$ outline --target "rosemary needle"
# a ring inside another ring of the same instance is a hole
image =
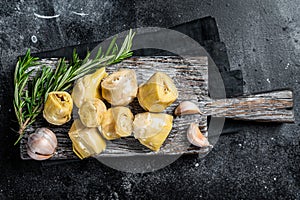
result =
[[[19,59],[16,65],[14,76],[14,98],[13,103],[15,112],[19,126],[19,137],[15,144],[17,144],[23,136],[25,129],[35,121],[37,117],[42,111],[44,102],[45,102],[49,93],[53,91],[64,91],[70,88],[73,82],[79,78],[94,71],[100,67],[117,63],[133,55],[131,50],[133,38],[135,34],[130,30],[127,36],[126,36],[120,49],[118,47],[116,43],[116,37],[112,40],[106,52],[102,52],[100,47],[97,54],[94,59],[90,59],[90,55],[89,51],[83,60],[78,57],[75,48],[71,62],[66,62],[65,58],[60,59],[54,71],[50,66],[42,66],[40,70],[39,69],[32,80],[29,79],[33,72],[31,68],[40,64],[38,58],[30,56],[30,49],[28,49],[23,59]]]

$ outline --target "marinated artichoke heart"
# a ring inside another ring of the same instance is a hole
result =
[[[172,80],[169,76],[164,73],[160,72],[157,72],[145,83],[140,86],[138,91],[138,95],[137,95],[139,103],[145,110],[152,112],[162,112],[167,107],[173,103],[177,98],[178,96],[178,92],[176,87]]]
[[[137,83],[136,75],[134,70],[126,69],[121,69],[118,71],[113,73],[106,78],[105,78],[101,84],[102,90],[102,95],[104,99],[114,106],[125,106],[132,102],[135,97],[136,97],[138,88]]]
[[[50,123],[56,125],[61,125],[67,122],[71,119],[71,115],[73,107],[73,101],[70,94],[66,92],[58,91],[54,92],[50,92],[45,103],[43,113],[43,117]]]
[[[101,83],[100,85],[101,80],[107,76],[107,74],[105,70],[105,67],[102,67],[92,74],[87,75],[77,80],[73,88],[72,95],[73,101],[74,99],[74,103],[79,109],[85,100],[92,98],[100,98],[101,100]]]
[[[69,132],[69,136],[72,141],[73,150],[76,155],[81,159],[85,158],[99,154],[103,151],[104,151],[106,147],[106,143],[104,139],[101,137],[97,128],[89,128],[84,126],[79,119],[76,119],[73,123]]]
[[[121,137],[126,137],[131,135],[132,131],[132,125],[134,116],[133,115],[129,108],[125,107],[121,107],[119,106],[117,107],[113,107],[108,109],[104,114],[101,125],[100,129],[103,136],[104,137],[108,140],[112,140],[117,139]]]
[[[147,113],[142,113],[135,115],[135,118],[133,124],[133,129],[134,137],[139,140],[139,142],[150,149],[154,151],[158,151],[168,136],[172,128],[173,117],[171,115],[160,113],[153,113],[145,112]]]
[[[87,127],[97,127],[101,125],[101,120],[102,122],[103,115],[106,111],[107,110],[105,105],[101,100],[96,98],[91,98],[93,99],[87,99],[81,106],[78,112],[80,117],[81,122]]]

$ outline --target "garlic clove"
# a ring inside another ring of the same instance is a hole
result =
[[[192,102],[188,101],[185,101],[181,102],[175,110],[175,115],[179,116],[182,115],[197,114],[201,114],[201,112],[198,106]]]
[[[27,149],[27,153],[32,159],[37,160],[45,160],[50,158],[54,155],[43,155],[32,152],[30,149]]]
[[[187,134],[187,138],[191,144],[192,144],[199,147],[204,147],[211,146],[208,140],[201,132],[197,124],[193,123],[191,123],[188,129]]]
[[[29,136],[27,144],[27,152],[30,157],[36,160],[44,160],[49,158],[53,156],[55,152],[57,145],[57,139],[55,134],[50,130],[46,128],[39,128],[33,134],[29,135]]]

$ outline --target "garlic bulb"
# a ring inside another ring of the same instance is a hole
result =
[[[135,115],[135,118],[133,123],[133,127],[134,137],[139,140],[140,143],[154,151],[158,151],[168,136],[172,128],[173,117],[171,115],[160,113],[153,113],[145,112],[147,113],[142,113]]]
[[[135,97],[136,97],[138,88],[136,76],[135,71],[130,69],[121,69],[118,71],[113,73],[106,78],[105,78],[101,84],[102,91],[102,95],[104,99],[114,106],[125,106],[132,102]]]
[[[197,124],[193,123],[191,123],[188,129],[187,133],[187,137],[190,143],[196,146],[200,147],[204,147],[211,146],[208,140],[201,132]]]
[[[179,105],[175,110],[175,115],[179,116],[180,115],[197,114],[201,114],[200,110],[198,106],[192,102],[188,101],[184,101],[179,104]]]
[[[69,93],[60,91],[55,91],[57,92],[50,92],[48,95],[46,102],[44,106],[43,115],[46,120],[50,123],[56,125],[61,125],[67,122],[71,119],[71,115],[73,107],[73,101]]]
[[[33,134],[29,135],[27,145],[27,153],[32,159],[39,160],[43,160],[51,158],[54,154],[57,146],[57,139],[55,134],[50,130],[46,128],[38,128]]]
[[[87,75],[77,80],[73,88],[72,95],[73,100],[75,105],[76,105],[79,109],[85,100],[92,98],[101,98],[101,92],[100,83],[107,75],[106,70],[105,72],[105,67],[102,67],[92,74]]]
[[[100,126],[103,116],[103,115],[106,111],[107,110],[105,105],[101,100],[96,98],[92,98],[85,101],[81,106],[78,112],[80,117],[81,122],[87,127],[96,127]]]
[[[99,129],[103,136],[104,137],[108,140],[112,140],[117,139],[121,137],[126,137],[131,135],[132,131],[132,125],[134,116],[133,115],[130,109],[126,107],[119,106],[117,107],[113,107],[108,109],[106,113],[104,113],[103,119],[101,124],[101,128],[100,126]]]
[[[106,143],[104,139],[101,137],[99,132],[97,128],[89,128],[84,126],[79,119],[76,119],[73,123],[69,132],[69,136],[72,141],[73,151],[80,159],[86,158],[92,156],[99,154],[103,151],[104,151],[106,147]]]
[[[162,112],[167,107],[173,103],[178,97],[178,92],[176,87],[173,81],[169,76],[164,73],[160,72],[157,72],[145,83],[140,86],[138,90],[138,95],[137,95],[139,103],[146,111],[155,112]]]

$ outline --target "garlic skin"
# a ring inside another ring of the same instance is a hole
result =
[[[43,160],[51,158],[54,154],[57,147],[57,139],[55,134],[50,130],[46,128],[38,128],[33,134],[29,135],[27,145],[27,153],[32,159],[39,160]]]
[[[175,110],[175,115],[177,116],[193,114],[201,114],[201,112],[198,106],[192,102],[190,101],[184,101],[182,102],[181,102]]]
[[[190,143],[196,146],[200,147],[204,147],[211,146],[208,140],[201,132],[197,124],[195,123],[191,123],[187,131],[187,138]]]
[[[81,106],[78,112],[80,117],[81,122],[87,127],[97,127],[101,125],[101,123],[103,116],[107,109],[106,108],[105,104],[101,100],[96,98],[92,98],[85,101]]]
[[[102,92],[102,97],[110,103],[111,105],[116,106],[125,106],[132,102],[135,97],[136,97],[138,89],[136,74],[134,70],[128,69],[119,69],[118,71],[111,74],[107,77],[105,78],[101,84]]]
[[[70,94],[66,92],[58,91],[54,91],[56,92],[50,92],[45,103],[43,113],[43,117],[50,123],[54,125],[61,125],[67,122],[71,119],[71,115],[73,107],[73,101]]]

